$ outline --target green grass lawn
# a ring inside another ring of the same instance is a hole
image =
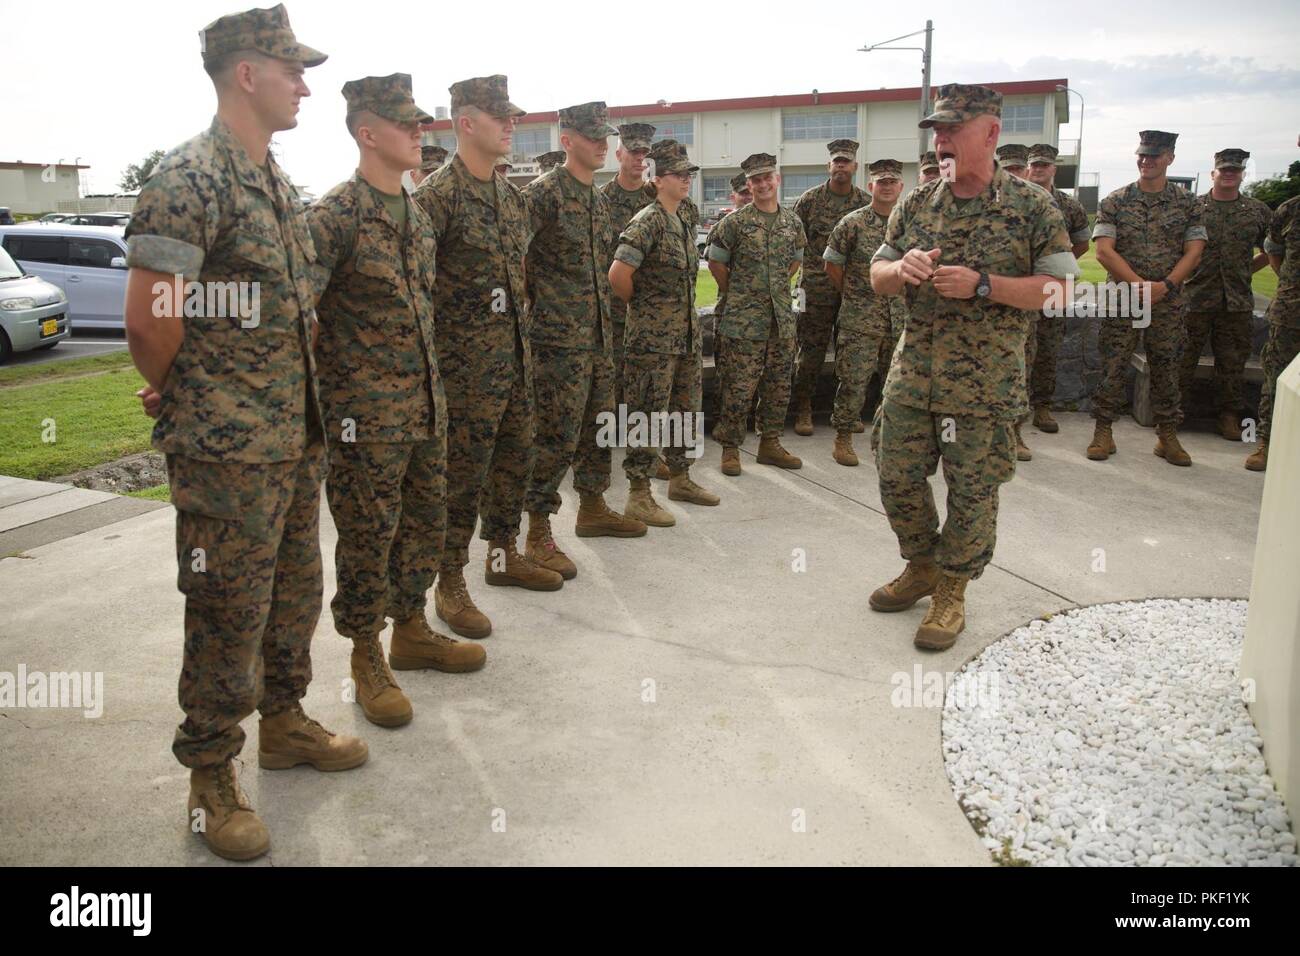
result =
[[[128,496],[144,499],[170,502],[169,484],[163,484],[157,486],[128,493]]]
[[[135,392],[145,384],[131,364],[129,354],[124,352],[0,371],[0,474],[32,479],[44,479],[84,469],[130,454],[148,450],[153,422],[143,414]],[[53,421],[53,434],[49,436],[47,422]],[[53,443],[42,440],[53,436]]]

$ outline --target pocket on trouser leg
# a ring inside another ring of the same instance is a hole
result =
[[[1012,422],[998,422],[992,427],[991,441],[985,471],[988,482],[995,485],[1011,481],[1015,477],[1017,459],[1014,426]]]

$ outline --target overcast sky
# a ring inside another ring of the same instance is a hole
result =
[[[1065,78],[1084,96],[1083,169],[1101,173],[1102,194],[1135,178],[1133,155],[1138,129],[1157,128],[1181,133],[1172,175],[1208,175],[1214,151],[1233,145],[1253,153],[1247,180],[1281,173],[1300,153],[1300,71],[1293,57],[1300,26],[1300,5],[1292,0],[1225,2],[956,3],[890,4],[888,13],[872,14],[867,4],[703,3],[677,7],[667,19],[681,25],[681,36],[658,50],[648,26],[657,4],[502,1],[456,5],[385,0],[294,0],[287,4],[298,39],[331,55],[327,63],[306,73],[314,95],[303,103],[298,127],[275,138],[289,176],[319,195],[351,173],[356,153],[344,129],[341,85],[350,78],[401,71],[413,74],[416,101],[429,111],[448,102],[447,85],[470,76],[507,73],[513,101],[534,112],[600,98],[612,105],[920,85],[919,52],[857,52],[857,48],[924,27],[926,15],[935,22],[933,83]],[[216,17],[240,8],[231,0],[32,3],[0,0],[6,39],[0,72],[0,161],[79,161],[92,167],[84,176],[91,191],[114,191],[123,168],[155,149],[169,149],[207,126],[216,103],[200,61],[197,31]],[[1063,139],[1079,137],[1078,97],[1071,97],[1071,123],[1060,131]]]

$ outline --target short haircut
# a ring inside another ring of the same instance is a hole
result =
[[[204,59],[203,64],[205,71],[215,83],[225,82],[228,74],[239,61],[261,62],[268,58],[258,51],[251,49],[231,51]]]
[[[367,116],[370,115],[368,110],[354,110],[347,113],[345,119],[346,126],[350,135],[355,139],[359,129],[364,123]]]

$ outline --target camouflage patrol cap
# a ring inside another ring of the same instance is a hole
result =
[[[572,129],[588,139],[603,139],[619,131],[608,122],[608,111],[604,101],[594,101],[587,103],[559,109],[559,126],[563,129]]]
[[[1243,169],[1251,154],[1247,151],[1237,148],[1228,148],[1215,153],[1214,158],[1214,165],[1215,169],[1233,168],[1238,169]]]
[[[929,128],[936,124],[957,124],[983,114],[1001,117],[1002,95],[987,87],[970,84],[947,84],[938,88],[934,111],[917,123],[920,128]]]
[[[739,173],[731,178],[730,182],[731,190],[736,193],[740,193],[748,188],[748,180],[744,173]]]
[[[741,162],[741,169],[748,178],[776,172],[776,158],[773,154],[761,153],[754,153]]]
[[[421,147],[422,162],[419,168],[423,171],[430,172],[437,170],[444,164],[448,155],[448,150],[441,146],[435,145],[426,145]]]
[[[674,139],[665,139],[651,145],[649,155],[654,164],[654,172],[656,176],[670,173],[697,172],[699,167],[691,163],[684,146]]]
[[[544,173],[555,167],[564,163],[566,158],[566,153],[561,150],[544,152],[536,156],[534,160],[540,167],[542,172]]]
[[[497,172],[506,173],[513,169],[513,164],[504,158],[495,164],[494,168]]]
[[[921,172],[933,169],[937,171],[940,167],[936,151],[927,151],[919,156],[919,168]]]
[[[873,182],[885,179],[893,179],[902,180],[902,167],[899,161],[892,159],[880,159],[868,164],[869,179]]]
[[[500,117],[525,115],[525,111],[511,102],[508,95],[507,76],[500,74],[490,76],[471,78],[454,83],[448,88],[451,95],[451,106],[453,110],[468,106],[473,106],[491,115]]]
[[[1038,143],[1029,147],[1028,157],[1030,164],[1043,163],[1055,164],[1059,151],[1056,147],[1045,143]]]
[[[1145,130],[1139,132],[1140,144],[1136,151],[1136,155],[1158,155],[1164,152],[1173,152],[1179,134],[1156,130]]]
[[[632,123],[617,126],[617,131],[624,149],[629,150],[649,150],[656,129],[653,125],[644,123]]]
[[[413,101],[411,75],[402,73],[395,73],[384,77],[371,76],[346,82],[342,89],[349,113],[365,110],[397,123],[426,123],[432,121],[432,116],[417,106]]]
[[[1023,167],[1028,165],[1028,148],[1022,144],[1004,144],[996,149],[995,153],[1000,168],[1017,167]]]
[[[270,8],[257,8],[220,17],[200,30],[200,49],[205,62],[226,54],[243,50],[254,50],[265,55],[285,60],[301,62],[306,68],[322,64],[328,55],[298,42],[291,29],[286,8],[280,4]]]
[[[854,141],[847,139],[836,139],[827,144],[827,148],[830,155],[831,159],[839,158],[843,158],[855,161],[860,144]]]

